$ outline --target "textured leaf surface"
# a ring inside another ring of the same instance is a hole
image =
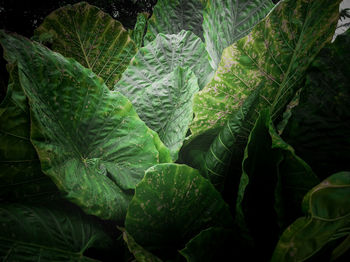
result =
[[[121,228],[119,228],[123,233],[123,238],[126,243],[127,243],[129,251],[133,254],[137,262],[162,262],[162,260],[161,260],[150,252],[145,249],[138,244],[134,239],[125,229]]]
[[[75,59],[84,66],[90,69],[104,80],[107,86],[111,89],[119,79],[137,50],[135,43],[131,40],[130,36],[121,24],[95,6],[90,5],[85,2],[81,2],[74,5],[67,5],[51,13],[36,30],[35,34],[39,39],[44,41],[48,39],[52,44],[52,50],[60,53],[66,57],[70,57]]]
[[[137,185],[135,195],[130,203],[127,214],[125,223],[127,231],[132,235],[137,243],[151,250],[157,248],[161,249],[166,248],[176,248],[204,229],[211,226],[227,226],[232,222],[228,207],[211,183],[200,175],[198,171],[185,165],[171,164],[159,164],[147,170],[144,179]]]
[[[308,162],[316,173],[323,179],[334,173],[344,170],[350,170],[350,163],[349,159],[350,153],[350,109],[349,105],[350,97],[350,30],[346,34],[338,36],[334,42],[323,49],[312,64],[308,71],[305,85],[300,95],[300,101],[298,106],[293,109],[291,117],[282,135],[284,139],[294,147],[299,156]]]
[[[197,77],[199,86],[202,89],[212,76],[212,69],[209,63],[204,45],[198,37],[189,31],[182,31],[177,34],[167,35],[159,34],[155,40],[139,50],[124,73],[121,79],[114,88],[127,96],[128,96],[131,101],[134,102],[134,97],[142,93],[144,89],[152,83],[157,81],[175,70],[179,66],[184,68],[187,67],[192,70]]]
[[[206,47],[211,59],[211,64],[213,68],[217,69],[224,49],[245,36],[251,31],[255,24],[265,17],[272,8],[274,6],[271,0],[208,0],[206,7],[203,12],[203,31]]]
[[[266,107],[272,107],[273,120],[275,119],[289,102],[298,88],[308,66],[324,45],[332,39],[339,13],[338,9],[340,1],[316,0],[300,1],[288,0],[279,3],[268,16],[256,25],[249,35],[238,41],[224,50],[220,64],[211,82],[200,92],[195,96],[194,103],[195,118],[191,127],[192,133],[196,135],[211,128],[223,126],[230,115],[237,111],[249,94],[257,88],[261,88],[260,100],[256,107],[257,112]],[[254,123],[259,114],[255,114],[250,121]]]
[[[159,0],[154,7],[152,16],[149,20],[148,25],[147,32],[145,36],[145,42],[146,44],[154,40],[159,33],[168,34],[176,34],[183,30],[191,31],[192,32],[202,39],[203,39],[203,31],[202,27],[203,17],[203,13],[202,15],[204,5],[203,5],[201,0]]]
[[[43,172],[51,177],[60,190],[66,193],[67,198],[83,208],[85,212],[99,216],[105,219],[123,219],[132,193],[129,189],[133,189],[143,176],[146,169],[160,162],[170,161],[169,151],[161,142],[157,134],[152,131],[140,120],[129,101],[118,92],[110,92],[104,83],[90,70],[83,67],[73,59],[66,59],[59,54],[55,53],[40,45],[19,36],[12,36],[1,33],[0,41],[4,48],[8,60],[17,60],[19,69],[21,84],[29,100],[32,120],[31,139],[39,155]]]
[[[141,13],[137,15],[137,20],[131,35],[132,40],[133,40],[138,48],[141,48],[143,43],[143,38],[147,24],[147,19],[149,15],[148,13]]]
[[[332,241],[348,235],[350,231],[350,172],[341,172],[333,175],[326,179],[308,192],[303,201],[303,208],[305,216],[298,219],[284,231],[274,251],[271,261],[304,261],[312,256],[328,243]]]
[[[59,192],[57,188],[50,178],[44,175],[41,171],[40,162],[34,147],[30,141],[30,123],[29,108],[25,94],[21,88],[18,76],[18,67],[12,64],[8,64],[7,68],[10,74],[10,78],[6,96],[0,105],[0,139],[0,201],[28,201],[33,202],[50,201],[50,199],[59,197]]]
[[[160,138],[169,149],[174,160],[176,160],[178,152],[181,147],[193,117],[192,103],[194,94],[199,91],[196,77],[190,70],[177,67],[174,71],[155,82],[150,83],[149,85],[144,87],[144,90],[135,94],[124,93],[132,99],[132,103],[141,119],[153,130],[157,132]]]
[[[285,228],[288,224],[298,217],[301,203],[303,198],[307,191],[319,182],[309,166],[305,162],[295,155],[294,149],[283,141],[276,132],[272,123],[268,110],[263,110],[260,115],[249,137],[247,146],[244,155],[242,166],[243,171],[238,191],[236,214],[236,221],[243,231],[247,230],[255,243],[259,254],[267,259],[271,254],[278,238],[278,234],[281,228]]]
[[[1,261],[97,261],[82,255],[89,247],[101,248],[109,247],[111,240],[108,235],[104,233],[100,225],[94,219],[71,207],[66,208],[62,208],[62,203],[57,203],[53,202],[51,206],[29,206],[20,204],[12,205],[4,205],[0,206],[0,257]]]

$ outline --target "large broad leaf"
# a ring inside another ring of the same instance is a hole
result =
[[[132,40],[133,40],[138,48],[141,48],[143,44],[143,37],[145,33],[145,30],[147,26],[147,19],[149,15],[148,13],[141,13],[137,15],[137,20],[133,30],[132,29],[131,36]]]
[[[260,100],[256,107],[257,112],[266,107],[272,107],[273,120],[277,118],[293,96],[309,65],[324,45],[332,39],[339,14],[338,8],[341,0],[330,1],[326,0],[287,0],[281,2],[270,12],[268,16],[256,25],[250,34],[224,50],[220,64],[211,82],[200,92],[194,98],[194,108],[195,118],[191,127],[192,133],[196,135],[214,127],[219,127],[225,124],[229,116],[238,110],[246,98],[254,89],[261,88]],[[249,120],[254,123],[258,116],[258,112]]]
[[[205,228],[212,226],[229,226],[232,221],[227,205],[222,199],[220,195],[209,181],[201,176],[198,171],[185,165],[171,164],[159,164],[147,170],[144,179],[137,185],[135,195],[130,203],[127,214],[125,223],[127,231],[133,236],[136,242],[150,250],[159,249],[163,250],[179,248],[185,242]]]
[[[148,25],[147,32],[144,39],[146,44],[154,40],[159,33],[168,34],[176,34],[183,30],[191,31],[192,32],[202,39],[203,39],[203,31],[202,27],[203,17],[203,13],[202,15],[204,5],[202,0],[159,0],[155,6],[154,5],[153,14],[149,20]]]
[[[309,191],[303,201],[303,208],[305,216],[298,219],[284,231],[274,251],[271,261],[304,261],[316,254],[323,247],[328,243],[346,236],[350,233],[350,172],[341,172],[331,176]]]
[[[212,76],[212,69],[209,63],[204,45],[200,39],[191,32],[183,30],[177,34],[167,35],[159,34],[155,40],[139,50],[124,73],[121,79],[114,88],[127,96],[131,101],[135,101],[135,96],[139,96],[144,91],[146,87],[163,78],[168,74],[173,72],[178,66],[187,67],[192,70],[197,77],[199,86],[202,89]]]
[[[251,236],[257,251],[261,257],[269,258],[278,239],[278,233],[301,214],[300,207],[303,198],[307,191],[319,182],[309,166],[305,162],[295,155],[293,148],[284,142],[277,134],[272,123],[268,110],[263,110],[260,115],[249,137],[247,146],[244,155],[242,166],[243,171],[238,191],[236,213],[236,220],[242,231],[247,231],[246,234]]]
[[[199,91],[196,77],[190,70],[177,67],[174,71],[160,79],[144,87],[143,92],[133,93],[124,93],[130,98],[139,116],[150,128],[158,133],[160,138],[169,149],[174,160],[176,160],[178,152],[181,147],[193,117],[192,104],[194,94]]]
[[[62,203],[53,202],[51,205],[39,206],[32,206],[19,204],[0,206],[0,261],[97,261],[82,255],[89,247],[100,248],[107,248],[111,245],[111,240],[95,219],[87,216],[81,212],[70,206],[66,207],[62,207]]]
[[[203,32],[205,40],[206,48],[207,49],[211,59],[211,64],[213,68],[217,69],[224,49],[245,36],[251,31],[255,24],[259,22],[272,8],[274,6],[271,0],[207,0],[207,4],[203,14]]]
[[[50,178],[44,175],[41,171],[40,162],[34,147],[30,141],[30,123],[29,108],[26,97],[20,85],[17,66],[8,63],[7,67],[10,77],[6,96],[0,105],[0,164],[0,201],[10,201],[8,202],[19,201],[36,202],[49,201],[60,196],[57,188]]]
[[[282,135],[284,139],[294,147],[296,151],[304,160],[308,162],[320,178],[326,178],[330,174],[345,170],[350,170],[350,163],[349,159],[350,153],[350,109],[349,105],[350,97],[350,30],[346,34],[338,36],[335,41],[322,50],[319,55],[312,64],[308,71],[305,84],[300,95],[299,105],[293,109],[291,117]]]
[[[128,33],[120,23],[96,7],[85,2],[81,2],[74,5],[67,5],[51,13],[35,31],[35,37],[44,42],[48,42],[52,44],[51,48],[55,51],[60,53],[66,57],[70,57],[75,59],[84,66],[90,69],[104,80],[107,86],[111,89],[119,79],[137,50],[136,44],[132,41]]]
[[[134,187],[142,178],[146,169],[159,162],[170,161],[169,151],[164,146],[155,132],[150,130],[139,118],[128,100],[118,92],[110,92],[104,83],[90,70],[85,68],[72,59],[66,59],[59,54],[19,36],[7,35],[1,31],[0,41],[4,48],[6,57],[10,61],[17,60],[21,84],[29,100],[32,121],[31,132],[31,140],[37,151],[40,159],[43,172],[51,177],[60,190],[66,193],[66,198],[80,206],[89,214],[93,214],[105,219],[123,219]]]

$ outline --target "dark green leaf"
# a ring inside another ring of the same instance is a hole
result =
[[[143,38],[147,24],[147,19],[149,15],[148,13],[141,13],[137,15],[137,20],[131,35],[132,40],[133,40],[138,48],[141,48],[143,44]]]
[[[80,206],[86,213],[96,215],[104,219],[110,219],[119,220],[124,219],[129,201],[132,196],[134,187],[142,178],[146,169],[157,163],[171,161],[169,151],[162,143],[156,133],[147,128],[137,115],[130,102],[118,92],[111,92],[102,81],[90,70],[85,68],[72,59],[66,59],[59,54],[19,36],[7,35],[1,31],[0,41],[4,48],[6,57],[10,61],[17,60],[21,84],[29,100],[32,121],[31,134],[31,140],[37,151],[40,159],[43,172],[51,177],[60,190],[66,193],[66,198]]]
[[[135,43],[131,40],[130,36],[121,23],[115,20],[110,16],[102,11],[100,9],[85,2],[81,2],[74,5],[68,5],[58,9],[45,18],[44,22],[35,31],[35,37],[43,42],[47,41],[51,43],[53,50],[60,53],[66,57],[70,57],[75,59],[84,66],[90,69],[104,80],[107,86],[112,89],[114,85],[119,79],[137,50]]]
[[[184,243],[204,229],[211,226],[230,226],[232,219],[229,212],[228,207],[211,183],[200,175],[198,171],[185,165],[171,164],[159,164],[147,170],[144,179],[137,185],[135,195],[130,203],[128,210],[125,224],[127,230],[134,238],[136,242],[151,251],[155,249],[179,248]]]
[[[305,216],[298,219],[284,231],[274,251],[271,261],[304,261],[316,254],[321,248],[331,241],[347,236],[350,232],[350,172],[341,172],[333,175],[326,179],[308,192],[303,201],[303,208]]]

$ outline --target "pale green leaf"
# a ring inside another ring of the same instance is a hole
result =
[[[254,90],[261,87],[260,100],[256,107],[257,113],[252,116],[250,121],[254,123],[261,108],[271,107],[273,119],[277,118],[294,95],[309,65],[324,45],[332,39],[339,14],[339,4],[341,0],[332,1],[326,0],[286,0],[280,2],[268,15],[254,27],[250,34],[225,49],[219,66],[211,82],[194,97],[194,109],[195,117],[191,128],[192,134],[197,135],[210,129],[223,126],[229,117],[239,109],[245,99]]]
[[[203,40],[203,31],[202,27],[203,17],[203,10],[204,6],[201,0],[158,0],[156,5],[154,6],[153,13],[151,17],[148,22],[147,32],[144,38],[145,44],[153,41],[159,33],[168,34],[176,34],[183,30],[191,31],[193,33]]]
[[[203,31],[206,47],[211,59],[211,64],[214,69],[217,69],[224,49],[245,36],[251,31],[255,24],[259,22],[272,8],[274,6],[271,0],[207,0],[207,4],[203,12]]]
[[[102,218],[119,220],[125,217],[127,207],[135,186],[142,178],[146,169],[158,163],[170,161],[169,151],[161,142],[157,134],[149,129],[138,117],[130,102],[118,92],[111,92],[103,82],[90,70],[82,66],[73,59],[66,59],[62,56],[36,43],[19,36],[7,35],[1,31],[0,41],[4,48],[6,57],[10,61],[17,59],[21,84],[29,101],[31,109],[31,140],[37,151],[40,159],[43,172],[51,177],[60,190],[66,193],[66,198],[80,206],[87,214],[93,214]]]
[[[81,2],[76,4],[62,7],[56,10],[46,17],[44,21],[35,31],[35,37],[39,39],[44,38],[50,42],[52,50],[60,53],[66,57],[70,57],[75,59],[84,66],[90,69],[104,80],[107,86],[111,89],[119,79],[138,49],[135,44],[131,39],[129,33],[125,30],[121,23],[115,20],[109,15],[98,8],[85,2]]]

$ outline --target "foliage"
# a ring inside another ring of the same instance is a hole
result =
[[[331,43],[339,15],[339,0],[284,0],[275,5],[270,0],[226,1],[212,0],[158,0],[152,15],[140,13],[133,28],[127,25],[128,30],[101,9],[84,2],[64,6],[48,15],[34,33],[32,40],[16,34],[0,31],[0,41],[7,64],[9,79],[6,95],[0,104],[0,259],[6,261],[179,261],[303,261],[324,258],[330,260],[343,259],[349,252],[350,147],[349,142],[349,31]]]

